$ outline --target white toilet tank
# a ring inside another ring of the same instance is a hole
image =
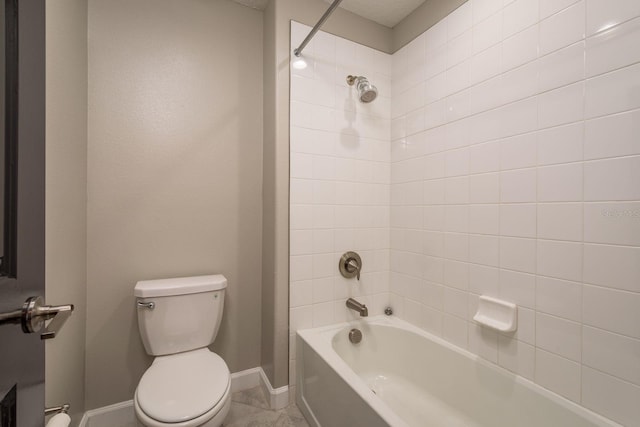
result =
[[[141,281],[136,284],[134,292],[138,317],[139,331],[147,353],[154,356],[172,354],[205,347],[214,342],[222,319],[225,290],[228,280],[222,275],[209,275],[203,276]]]

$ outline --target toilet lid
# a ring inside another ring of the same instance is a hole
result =
[[[158,421],[168,423],[175,423],[187,421],[198,417],[209,411],[222,399],[229,385],[230,375],[227,365],[221,357],[205,348],[198,350],[166,356],[157,357],[151,366],[143,375],[138,386],[136,396],[138,404],[144,413]]]

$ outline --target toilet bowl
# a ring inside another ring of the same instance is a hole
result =
[[[221,274],[186,278],[156,280],[137,282],[135,289],[136,302],[141,337],[148,354],[156,356],[152,364],[143,375],[136,389],[134,400],[135,413],[140,423],[148,427],[220,427],[231,407],[230,372],[224,360],[206,347],[214,341],[221,321],[226,279]]]

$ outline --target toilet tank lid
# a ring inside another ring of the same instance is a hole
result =
[[[190,294],[214,291],[225,289],[227,285],[227,279],[222,275],[209,275],[190,277],[138,281],[133,292],[136,297],[150,297],[169,296]]]

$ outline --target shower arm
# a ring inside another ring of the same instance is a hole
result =
[[[297,48],[293,52],[296,57],[300,56],[303,50],[319,30],[324,23],[330,16],[343,0],[335,0],[312,29],[307,36]]]

